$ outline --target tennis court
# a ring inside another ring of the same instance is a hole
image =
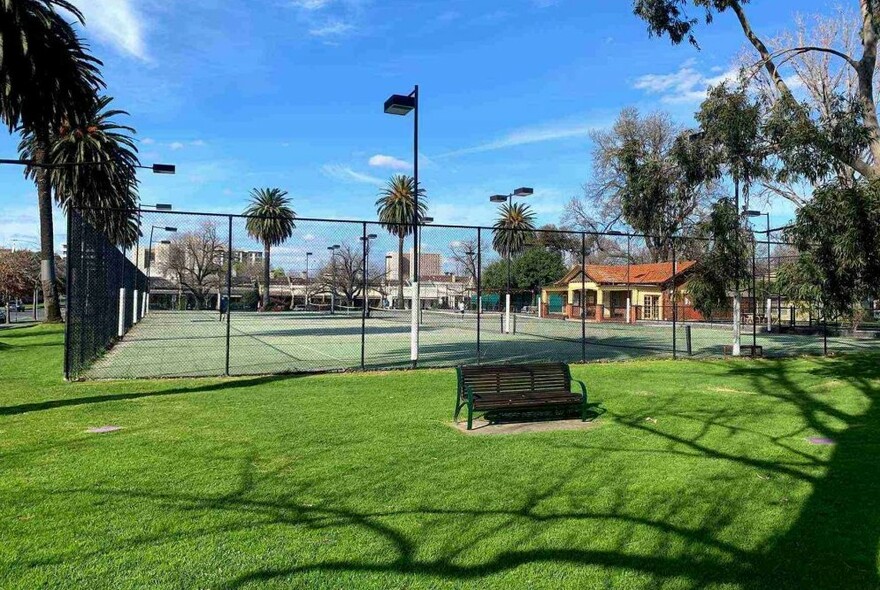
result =
[[[410,312],[405,310],[372,310],[365,320],[358,309],[343,309],[333,314],[325,311],[285,312],[233,312],[229,318],[228,372],[227,367],[227,321],[214,311],[154,311],[147,315],[86,371],[85,378],[96,379],[261,374],[271,373],[405,368],[410,366]],[[448,311],[423,311],[420,335],[419,366],[449,366],[478,362],[507,362],[545,360],[577,361],[618,360],[649,356],[672,356],[674,335],[678,355],[688,356],[684,325],[662,324],[587,323],[516,315],[510,333],[502,332],[502,314],[485,312],[481,315]],[[757,341],[767,356],[823,353],[823,338],[817,336],[758,332]],[[691,352],[694,356],[721,356],[723,345],[731,343],[730,326],[692,325]],[[829,338],[829,349],[839,351],[878,347],[880,339]],[[743,334],[743,344],[751,344],[751,332]]]

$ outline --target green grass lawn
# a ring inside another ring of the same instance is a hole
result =
[[[301,587],[306,588],[878,588],[880,525],[880,355],[755,361],[637,361],[573,367],[605,412],[589,430],[471,437],[449,428],[456,379],[452,370],[222,379],[65,383],[61,379],[62,332],[56,328],[0,329],[0,587],[161,588]],[[102,435],[86,433],[87,427],[121,425],[124,430]],[[810,445],[809,437],[830,437],[835,445]]]

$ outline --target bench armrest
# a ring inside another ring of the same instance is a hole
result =
[[[473,399],[474,395],[473,390],[470,385],[465,385],[466,394],[466,398],[468,405],[472,407],[473,403]]]
[[[583,403],[587,403],[587,390],[586,386],[583,381],[578,380],[573,378],[571,379],[572,383],[576,383],[579,384],[583,398]]]

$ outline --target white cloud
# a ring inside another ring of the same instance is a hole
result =
[[[394,170],[406,170],[410,168],[411,164],[403,160],[387,155],[377,154],[370,157],[368,162],[371,167],[390,168]]]
[[[181,142],[177,141],[176,141],[169,144],[169,148],[172,150],[179,150],[185,147],[185,144]]]
[[[603,126],[591,123],[581,122],[559,122],[523,128],[508,133],[500,138],[476,146],[455,150],[434,157],[437,158],[447,157],[492,151],[522,145],[560,140],[579,137],[587,137],[592,129]]]
[[[201,139],[197,139],[191,142],[190,141],[190,145],[198,147],[202,147],[206,145],[205,141]]]
[[[141,143],[144,145],[150,145],[155,144],[155,140],[151,138],[148,137],[143,139],[142,138]]]
[[[335,37],[342,36],[354,30],[354,26],[347,22],[340,20],[332,19],[320,25],[315,26],[309,29],[308,33],[312,36],[322,38]]]
[[[712,68],[712,72],[720,72],[713,76],[707,76],[698,71],[695,66],[695,60],[691,59],[684,62],[676,72],[665,74],[649,74],[643,75],[636,79],[633,87],[653,95],[659,95],[661,102],[669,104],[697,103],[705,99],[708,87],[717,85],[723,82],[735,81],[738,77],[738,69],[732,68],[727,70]]]
[[[337,164],[328,164],[321,167],[322,173],[331,178],[345,182],[354,182],[381,186],[385,184],[385,179],[380,178],[357,172],[349,167]]]
[[[77,3],[85,18],[86,24],[85,30],[88,35],[92,35],[100,42],[108,44],[114,47],[119,51],[145,61],[150,61],[145,40],[145,19],[136,7],[141,3],[131,0],[90,0]]]

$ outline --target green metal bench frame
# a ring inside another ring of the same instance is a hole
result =
[[[456,403],[453,420],[457,423],[461,410],[467,407],[467,430],[472,429],[474,411],[482,411],[512,409],[535,409],[551,407],[579,407],[582,420],[587,421],[587,387],[581,380],[572,379],[569,366],[564,363],[531,363],[529,364],[512,364],[460,366],[456,367],[457,379]],[[475,393],[473,387],[467,383],[466,371],[482,375],[489,374],[496,376],[496,390],[487,394]],[[557,380],[561,378],[564,385],[564,392],[557,386],[551,389],[534,378],[537,369],[543,374],[553,374],[554,370],[558,370],[558,374],[554,375]],[[505,380],[507,376],[518,378],[517,387],[505,388]],[[526,373],[531,376],[531,387],[527,390],[522,389],[522,379]],[[580,393],[570,391],[573,383],[579,384]]]

